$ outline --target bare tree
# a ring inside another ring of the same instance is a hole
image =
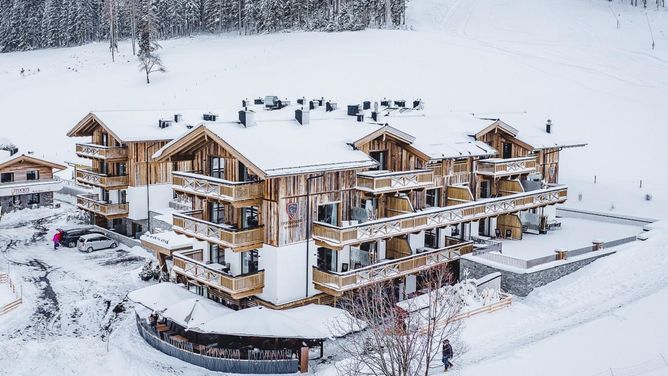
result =
[[[451,285],[452,275],[446,266],[422,273],[418,278],[424,294],[398,303],[394,291],[394,285],[390,282],[382,282],[359,288],[349,295],[343,296],[341,303],[354,319],[344,320],[336,325],[348,326],[339,330],[354,331],[360,320],[369,324],[365,329],[336,343],[345,359],[336,365],[340,375],[405,376],[430,375],[430,363],[440,358],[441,344],[446,338],[453,340],[459,336],[461,322],[456,317],[462,309],[462,303],[456,291]]]
[[[140,61],[139,67],[140,71],[144,71],[146,75],[146,82],[150,85],[150,74],[154,72],[165,72],[166,70],[163,65],[162,61],[157,52],[161,47],[157,42],[158,32],[157,26],[158,22],[154,7],[150,1],[141,2],[138,32],[138,40],[139,50],[138,57]]]
[[[138,57],[140,61],[140,71],[144,71],[146,74],[146,80],[147,84],[150,84],[150,74],[154,72],[167,72],[162,63],[161,59],[158,54],[153,51],[148,52],[140,52]]]

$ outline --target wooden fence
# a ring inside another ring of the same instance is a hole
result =
[[[0,285],[7,284],[9,289],[17,298],[1,307],[0,308],[0,316],[5,314],[11,311],[19,306],[22,302],[22,292],[19,287],[19,292],[17,295],[17,287],[8,275],[4,273],[0,273]]]

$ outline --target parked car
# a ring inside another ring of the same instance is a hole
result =
[[[63,235],[60,243],[70,248],[75,248],[79,239],[82,235],[91,234],[102,234],[104,233],[94,228],[96,227],[87,226],[82,227],[71,227],[67,228],[57,229],[57,231],[62,231]]]
[[[78,241],[78,250],[82,252],[91,252],[97,250],[109,248],[116,248],[118,245],[116,241],[104,235],[100,234],[87,234],[81,236]]]

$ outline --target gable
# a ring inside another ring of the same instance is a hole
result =
[[[519,131],[500,120],[496,120],[491,124],[475,134],[475,139],[486,142],[499,151],[499,145],[495,145],[499,142],[492,142],[500,137],[510,141],[524,149],[531,151],[535,150],[532,146],[518,138],[517,137]]]
[[[93,113],[89,113],[74,126],[67,134],[68,137],[92,137],[101,128],[119,142],[121,143],[124,141],[117,135],[106,125]]]
[[[43,167],[60,171],[66,169],[65,166],[34,157],[26,155],[21,155],[11,159],[10,159],[0,164],[0,170],[5,171],[15,168],[25,169],[27,167]]]

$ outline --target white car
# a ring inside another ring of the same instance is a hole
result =
[[[78,250],[82,252],[91,252],[97,250],[109,248],[115,248],[118,246],[117,242],[110,238],[101,234],[94,233],[81,236],[78,241]]]

